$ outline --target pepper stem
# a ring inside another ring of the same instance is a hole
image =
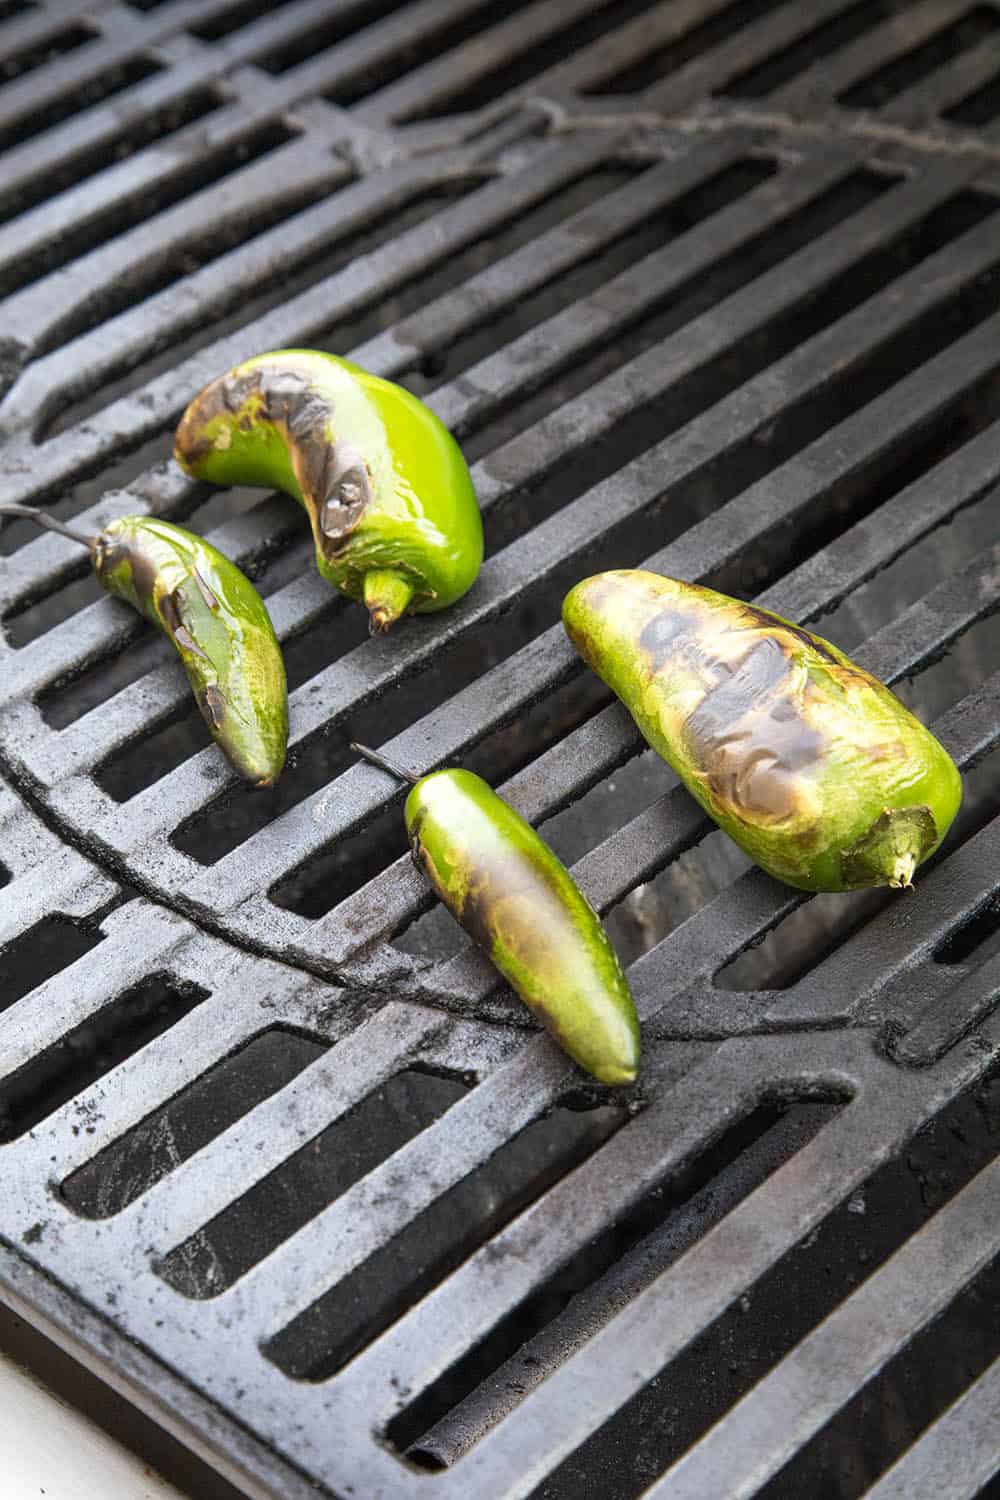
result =
[[[96,538],[90,537],[67,526],[47,513],[28,506],[15,503],[2,503],[0,507],[0,514],[30,520],[41,528],[54,532],[80,544],[92,551]]]
[[[413,584],[403,574],[390,570],[371,570],[364,575],[364,601],[369,610],[369,628],[372,635],[385,633],[405,612],[413,598]]]
[[[929,808],[921,804],[898,809],[885,808],[859,841],[842,855],[842,873],[848,887],[887,885],[896,889],[911,888],[914,869],[930,852],[938,840],[936,825]]]
[[[351,742],[350,748],[374,765],[398,779],[407,782],[412,785],[416,785],[421,778],[399,767],[368,747],[356,742]]]

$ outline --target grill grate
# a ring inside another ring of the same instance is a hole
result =
[[[290,765],[273,793],[244,794],[200,730],[164,643],[94,585],[75,548],[14,522],[0,535],[0,969],[0,1140],[9,1187],[0,1238],[3,1295],[136,1397],[254,1495],[583,1497],[599,1471],[602,1497],[809,1494],[921,1356],[983,1323],[997,1274],[997,931],[1000,548],[1000,144],[995,117],[1000,4],[747,0],[524,0],[499,20],[482,0],[283,0],[155,0],[81,5],[0,5],[0,280],[8,312],[0,366],[7,495],[95,525],[137,509],[190,522],[255,575],[285,646],[292,690]],[[724,843],[575,658],[557,622],[564,588],[584,571],[643,563],[817,622],[920,711],[967,773],[967,804],[949,842],[905,899],[869,893],[826,902],[777,886]],[[214,496],[166,462],[173,422],[196,388],[249,353],[296,343],[335,350],[421,393],[464,442],[486,518],[488,561],[460,605],[378,641],[314,574],[300,512],[282,497]],[[616,1097],[583,1085],[433,902],[405,856],[397,790],[348,750],[358,736],[418,769],[457,760],[484,772],[561,850],[626,954],[647,1042],[641,1085]],[[986,1338],[869,1453],[841,1466],[844,1496],[972,1496],[995,1468],[996,1348]],[[810,1251],[820,1235],[845,1264],[825,1282]],[[716,1365],[734,1338],[750,1352],[721,1380]]]

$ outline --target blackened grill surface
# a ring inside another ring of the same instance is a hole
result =
[[[290,764],[274,792],[245,794],[210,745],[165,644],[95,586],[71,545],[13,522],[0,533],[0,1148],[6,1188],[0,1226],[2,1294],[257,1496],[691,1497],[966,1497],[984,1491],[997,1464],[998,940],[1000,645],[1000,4],[745,0],[525,0],[501,13],[481,0],[163,0],[84,4],[0,5],[0,285],[6,298],[0,376],[6,500],[42,502],[83,528],[136,510],[188,521],[257,577],[286,650],[292,694]],[[967,801],[949,841],[907,894],[806,898],[747,868],[578,663],[557,622],[562,592],[586,571],[639,564],[721,588],[822,630],[929,721],[966,773]],[[486,519],[488,560],[460,605],[376,639],[314,573],[303,515],[285,498],[197,487],[168,461],[172,424],[200,386],[246,356],[285,344],[344,353],[425,397],[465,445]],[[365,738],[416,771],[459,760],[489,777],[570,862],[629,963],[647,1049],[637,1088],[609,1096],[572,1071],[432,901],[405,852],[398,791],[348,749]]]

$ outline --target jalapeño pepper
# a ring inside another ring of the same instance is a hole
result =
[[[419,779],[395,767],[362,745],[353,749],[394,776],[413,783],[404,810],[413,859],[440,898],[563,1049],[584,1069],[605,1084],[627,1084],[636,1077],[640,1052],[639,1024],[627,980],[597,915],[564,866],[534,829],[479,776],[461,769],[440,770]]]
[[[96,576],[106,590],[129,603],[166,634],[178,652],[209,731],[239,775],[256,786],[272,786],[284,765],[288,732],[287,692],[283,659],[268,612],[256,590],[233,563],[203,539],[168,522],[145,516],[128,516],[110,522],[97,536],[86,536],[27,506],[1,505],[0,512],[24,517],[88,547]]]
[[[189,404],[176,431],[175,457],[188,474],[224,485],[271,485],[299,500],[310,517],[319,572],[343,593],[367,604],[372,633],[384,632],[405,613],[440,610],[464,595],[478,574],[483,552],[482,520],[467,467],[456,442],[434,413],[406,390],[333,355],[307,350],[285,350],[253,357],[212,382]]]
[[[914,869],[939,846],[961,803],[961,778],[948,753],[886,686],[854,664],[833,645],[774,614],[707,589],[640,570],[618,570],[588,578],[571,589],[563,604],[563,625],[580,655],[622,700],[649,744],[670,764],[708,814],[765,870],[794,887],[814,891],[841,891],[870,885],[910,886]]]

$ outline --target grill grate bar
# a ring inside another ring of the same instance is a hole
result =
[[[727,1042],[720,1052],[777,1087],[840,1085],[854,1093],[854,1102],[685,1254],[523,1400],[516,1422],[500,1423],[453,1470],[451,1485],[440,1475],[437,1480],[445,1493],[475,1493],[486,1481],[522,1495],[651,1378],[783,1254],[909,1137],[921,1116],[912,1099],[895,1089],[891,1106],[877,1096],[883,1067],[858,1037],[837,1033],[810,1037],[807,1065],[799,1042],[785,1037]],[[933,1108],[940,1108],[953,1088],[953,1076],[939,1082]]]
[[[397,1072],[411,1064],[447,1021],[430,1011],[391,1004],[344,1039],[331,1054],[319,1058],[277,1094],[255,1108],[195,1156],[183,1163],[120,1214],[120,1232],[129,1232],[129,1216],[142,1223],[143,1240],[157,1260],[260,1181],[293,1152],[346,1113]],[[220,1154],[227,1162],[225,1174],[219,1172]]]
[[[728,83],[811,33],[843,10],[843,0],[812,0],[808,7],[786,4],[745,30],[739,29],[725,40],[644,91],[645,107],[675,116],[702,96],[724,93]]]
[[[1000,1162],[987,1167],[839,1308],[646,1493],[647,1500],[696,1500],[708,1494],[750,1495],[756,1492],[805,1442],[932,1319],[987,1265],[996,1252],[994,1207],[1000,1182]],[[752,1443],[755,1460],[752,1477],[745,1472],[745,1455]]]
[[[946,115],[955,106],[995,78],[1000,70],[1000,38],[992,35],[975,47],[961,53],[891,99],[879,112],[881,119],[911,126],[919,126]]]
[[[901,53],[916,47],[968,11],[968,0],[924,0],[864,33],[849,45],[824,55],[782,87],[768,95],[769,105],[791,111],[799,111],[832,103],[855,84],[874,73]]]
[[[864,1500],[938,1500],[946,1495],[949,1500],[971,1500],[985,1492],[986,1484],[997,1471],[996,1413],[1000,1404],[1000,1363],[999,1359],[945,1412],[865,1495]]]

